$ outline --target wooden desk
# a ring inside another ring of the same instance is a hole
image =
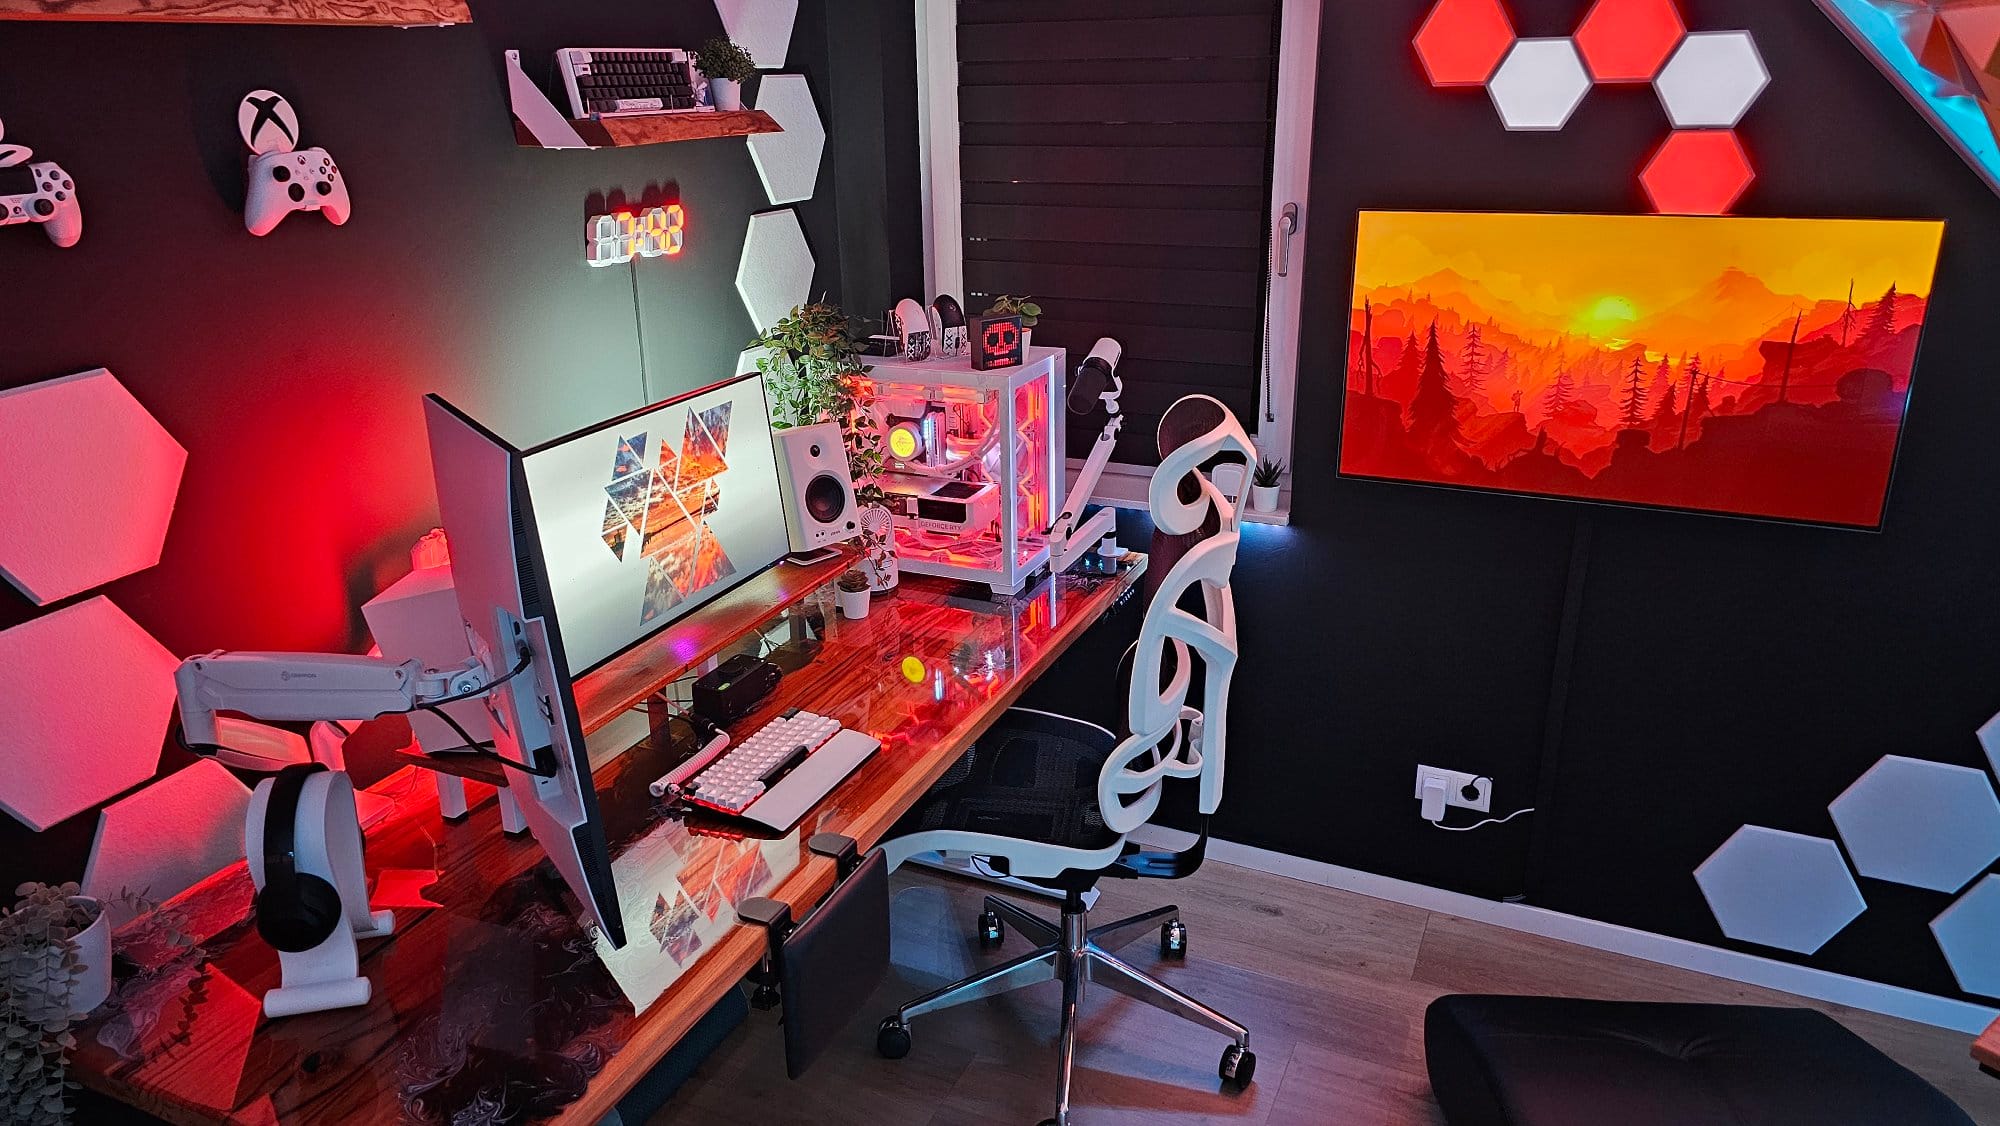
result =
[[[2000,1020],[1996,1020],[1985,1029],[1976,1039],[1972,1046],[1970,1054],[1983,1070],[1996,1077],[2000,1077]]]
[[[87,1085],[177,1123],[334,1123],[448,1120],[457,1111],[498,1103],[496,1118],[531,1117],[594,1125],[762,955],[763,932],[730,923],[730,906],[719,906],[720,928],[655,1004],[636,1016],[575,920],[579,909],[531,840],[503,837],[491,801],[454,826],[440,820],[428,774],[405,768],[374,789],[397,797],[397,810],[370,833],[368,864],[381,905],[385,871],[419,873],[401,882],[437,907],[397,907],[397,937],[362,945],[362,967],[375,992],[366,1007],[266,1021],[259,1000],[278,980],[276,958],[247,921],[251,886],[243,864],[217,874],[120,933],[121,953],[139,968],[123,974],[112,1000],[80,1032],[72,1075]],[[790,612],[825,615],[824,647],[739,728],[755,728],[783,707],[804,706],[879,737],[884,746],[784,840],[745,843],[717,834],[724,826],[664,815],[643,789],[660,771],[646,748],[636,748],[598,772],[600,800],[614,853],[671,832],[689,868],[721,867],[756,851],[779,862],[730,894],[766,894],[802,909],[831,889],[832,861],[806,853],[800,841],[821,830],[845,833],[870,847],[1010,704],[1134,584],[1145,562],[1137,558],[1116,580],[1064,578],[999,604],[954,597],[948,583],[910,575],[860,623],[836,619],[829,598],[808,599]],[[173,929],[195,941],[190,948],[170,944]],[[656,942],[642,931],[630,943]]]

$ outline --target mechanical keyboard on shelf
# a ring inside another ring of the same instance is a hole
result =
[[[688,763],[660,783],[660,796],[672,796],[693,805],[754,822],[778,832],[788,832],[805,814],[881,746],[878,740],[864,733],[843,728],[837,720],[793,708],[778,716],[737,744],[721,748]]]
[[[700,109],[696,97],[691,61],[686,51],[664,48],[628,49],[565,48],[557,52],[557,64],[569,97],[573,118],[625,116]]]

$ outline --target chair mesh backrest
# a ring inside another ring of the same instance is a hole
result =
[[[1238,652],[1234,604],[1230,584],[1240,539],[1237,509],[1201,468],[1219,455],[1235,454],[1255,463],[1255,447],[1231,411],[1209,396],[1187,396],[1173,405],[1160,422],[1161,461],[1150,486],[1149,505],[1155,528],[1155,554],[1148,562],[1151,595],[1132,658],[1126,732],[1099,776],[1098,800],[1108,827],[1125,834],[1148,820],[1157,808],[1163,783],[1168,778],[1199,778],[1198,807],[1203,814],[1213,813],[1221,798],[1226,745],[1227,696]],[[1202,707],[1191,707],[1186,701],[1197,661],[1203,673]],[[1184,597],[1197,588],[1200,593],[1200,613],[1180,608]]]

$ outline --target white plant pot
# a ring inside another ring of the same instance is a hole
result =
[[[1225,462],[1215,466],[1210,472],[1211,480],[1222,493],[1234,502],[1241,499],[1247,476],[1246,468],[1240,463],[1234,462]]]
[[[1024,362],[1028,350],[1032,345],[1032,329],[1024,327],[1021,334]]]
[[[84,1017],[104,1003],[110,994],[112,983],[112,960],[110,916],[103,904],[91,897],[79,896],[71,898],[71,903],[89,903],[99,908],[96,920],[75,937],[78,963],[85,967],[72,983],[69,999],[71,1014],[75,1019]]]
[[[1268,486],[1252,485],[1250,492],[1251,510],[1261,513],[1275,512],[1278,506],[1280,494],[1280,486]]]
[[[843,588],[837,588],[836,595],[839,612],[842,617],[855,620],[866,618],[870,609],[872,594],[870,590],[852,591]]]
[[[739,81],[711,77],[709,81],[713,103],[716,109],[722,111],[737,111],[743,109],[741,85]]]

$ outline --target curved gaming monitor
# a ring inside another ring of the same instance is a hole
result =
[[[499,685],[486,697],[497,753],[514,765],[509,785],[532,832],[614,949],[626,939],[572,680],[776,562],[789,548],[767,408],[760,378],[752,374],[704,388],[521,451],[441,397],[426,396],[425,409],[442,522],[450,544],[456,597],[475,653],[497,679],[528,656],[529,670]]]

